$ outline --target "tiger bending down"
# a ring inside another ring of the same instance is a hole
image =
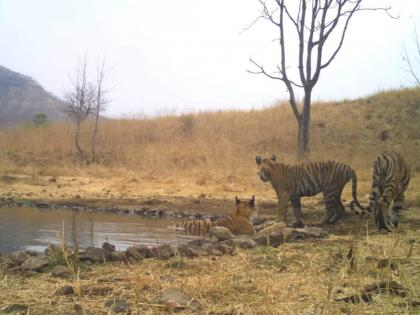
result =
[[[303,227],[304,225],[302,218],[301,203],[300,198],[306,196],[313,196],[321,192],[323,193],[326,210],[326,215],[321,224],[324,225],[336,222],[344,213],[344,207],[341,200],[341,194],[344,187],[349,180],[352,179],[352,195],[353,199],[349,206],[353,209],[354,205],[363,210],[357,198],[357,178],[355,173],[349,166],[335,161],[317,162],[310,162],[305,164],[295,165],[289,165],[276,162],[276,157],[274,154],[271,159],[256,157],[256,163],[259,169],[258,174],[261,180],[265,182],[270,182],[277,195],[279,216],[281,220],[287,223],[287,208],[289,199],[293,208],[296,222],[293,226],[298,227]]]
[[[403,207],[404,197],[404,193],[408,186],[410,179],[410,170],[408,166],[401,156],[401,155],[394,151],[386,151],[377,156],[373,164],[372,185],[372,192],[371,190],[369,205],[366,210],[369,212],[374,212],[375,222],[379,230],[383,229],[389,232],[398,225],[400,218],[400,212]],[[391,201],[393,204],[390,209]]]
[[[235,197],[236,207],[225,216],[219,219],[213,221],[205,220],[194,220],[177,223],[175,228],[183,228],[187,233],[198,235],[206,235],[212,227],[217,226],[227,227],[234,235],[251,235],[255,234],[255,230],[251,220],[256,217],[258,212],[255,206],[255,197],[253,196],[249,201],[243,201]]]

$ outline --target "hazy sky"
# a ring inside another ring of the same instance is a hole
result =
[[[261,9],[257,0],[71,0],[0,0],[0,64],[11,69],[33,77],[48,90],[61,97],[68,84],[68,75],[74,68],[78,57],[88,53],[92,65],[99,54],[106,54],[110,70],[108,83],[113,90],[107,114],[114,116],[130,114],[162,114],[174,111],[211,110],[231,108],[249,109],[268,105],[279,99],[287,99],[286,90],[280,82],[245,72],[252,67],[248,59],[252,57],[268,66],[278,63],[278,45],[273,42],[277,32],[271,26],[262,22],[245,32],[240,32],[257,17]],[[360,13],[352,22],[344,46],[335,61],[321,74],[321,78],[314,91],[314,99],[337,100],[362,96],[386,89],[410,85],[410,79],[405,70],[401,56],[403,44],[409,47],[414,34],[414,24],[420,25],[420,0],[369,0],[374,5],[391,5],[393,14],[401,16],[399,20],[394,20],[379,12]]]

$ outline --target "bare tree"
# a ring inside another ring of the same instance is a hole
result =
[[[311,98],[313,89],[320,77],[321,71],[330,65],[342,47],[350,22],[356,13],[363,11],[381,10],[388,12],[391,8],[369,8],[360,6],[364,0],[266,0],[268,1],[258,0],[262,7],[261,15],[252,23],[250,27],[260,19],[268,21],[279,31],[280,61],[275,72],[268,72],[263,65],[250,58],[250,62],[257,68],[249,73],[264,75],[272,79],[282,81],[286,87],[290,98],[289,102],[298,124],[298,152],[301,157],[307,156],[309,152],[309,140],[310,118]],[[293,69],[297,69],[297,75],[290,74],[291,71],[289,65],[290,59],[286,53],[290,50],[293,40],[297,43],[298,52],[297,67],[291,67]],[[303,106],[299,107],[296,97],[295,88],[303,92]]]
[[[94,164],[96,163],[96,148],[97,140],[98,124],[101,112],[105,111],[105,106],[108,102],[106,95],[110,92],[104,88],[104,81],[106,78],[106,72],[105,67],[106,63],[105,61],[105,57],[101,58],[103,59],[98,59],[96,74],[96,101],[94,111],[95,118],[94,123],[91,142],[91,163]]]
[[[411,55],[405,47],[403,50],[403,60],[405,63],[412,78],[417,86],[420,86],[420,43],[418,33],[416,27],[414,30],[414,36],[413,42],[415,49],[415,53]]]
[[[75,78],[71,78],[71,88],[64,93],[64,102],[65,106],[64,110],[66,113],[75,124],[75,145],[79,162],[87,159],[86,153],[83,149],[80,141],[81,133],[81,127],[82,123],[94,109],[96,98],[96,89],[92,84],[88,82],[87,71],[87,55],[83,59],[78,61],[75,73]]]

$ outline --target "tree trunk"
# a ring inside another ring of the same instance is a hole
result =
[[[96,163],[96,142],[98,126],[99,116],[99,110],[97,110],[94,124],[94,128],[92,138],[92,149],[91,147],[92,158],[91,163],[94,164]]]
[[[75,141],[75,145],[77,150],[77,154],[78,156],[79,162],[82,162],[84,156],[84,152],[81,147],[79,142],[80,140],[80,134],[81,124],[79,120],[77,120],[76,123]]]
[[[306,159],[309,153],[309,147],[310,117],[311,95],[312,89],[305,89],[305,93],[303,107],[302,111],[301,116],[298,122],[298,149],[299,157]]]

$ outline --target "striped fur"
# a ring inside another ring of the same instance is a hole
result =
[[[400,219],[400,213],[403,207],[404,197],[404,193],[408,186],[410,179],[410,169],[401,156],[401,155],[394,151],[386,151],[376,157],[373,165],[372,184],[372,192],[371,190],[369,205],[366,210],[370,212],[374,211],[375,222],[379,230],[392,231],[392,228],[397,227]],[[394,204],[390,207],[392,201]]]
[[[257,155],[256,160],[259,170],[258,174],[263,182],[269,181],[277,194],[279,205],[279,212],[280,220],[287,222],[287,209],[288,201],[290,201],[297,221],[294,226],[304,226],[302,218],[301,205],[300,198],[306,196],[313,196],[321,192],[323,193],[326,210],[326,215],[321,224],[328,224],[336,222],[344,213],[344,207],[341,200],[341,194],[344,187],[349,180],[352,180],[352,200],[350,207],[356,206],[363,210],[357,198],[357,178],[355,173],[349,166],[335,161],[317,162],[311,162],[299,165],[289,165],[276,162],[276,157],[273,155],[271,159],[263,159]]]
[[[236,205],[235,209],[230,212],[225,216],[214,221],[204,220],[193,220],[177,223],[175,228],[183,228],[187,233],[197,235],[206,235],[213,226],[222,226],[228,228],[234,235],[253,235],[255,231],[252,220],[257,214],[257,209],[255,206],[255,198],[254,196],[248,201],[242,201],[235,197]]]

